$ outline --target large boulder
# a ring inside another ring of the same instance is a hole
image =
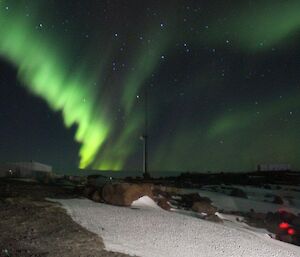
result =
[[[217,209],[216,207],[209,203],[204,201],[200,201],[202,202],[195,202],[192,207],[192,210],[199,213],[206,213],[208,215],[214,215],[216,213]]]
[[[132,202],[138,199],[143,196],[148,196],[153,199],[152,189],[152,185],[150,184],[137,184],[123,183],[119,183],[117,184],[107,184],[103,187],[102,192],[102,197],[105,202],[109,204],[121,206],[129,206],[133,203]]]

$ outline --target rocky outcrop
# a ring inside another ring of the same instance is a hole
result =
[[[163,209],[169,211],[171,209],[171,205],[169,203],[166,199],[167,198],[159,198],[157,201],[157,205],[159,206]]]
[[[137,184],[123,183],[120,183],[116,184],[107,184],[103,187],[102,192],[102,197],[104,201],[105,202],[109,204],[121,206],[129,206],[133,203],[132,202],[138,199],[143,196],[148,196],[153,199],[152,187],[154,187],[150,184]]]
[[[199,213],[206,213],[208,215],[214,215],[216,213],[217,209],[217,208],[210,203],[203,201],[199,202],[198,200],[196,203],[195,201],[192,207],[192,210]]]
[[[201,202],[209,204],[212,202],[209,198],[205,197],[201,197],[198,193],[191,193],[193,194],[189,194],[181,195],[181,200],[179,202],[180,207],[186,208],[189,209],[193,206],[195,202]]]

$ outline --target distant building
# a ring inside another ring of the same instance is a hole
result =
[[[31,161],[29,162],[22,162],[10,163],[0,164],[0,177],[4,177],[23,178],[43,178],[51,176],[52,172],[52,167],[48,165],[37,162]]]
[[[258,165],[257,166],[257,171],[290,171],[291,169],[291,168],[290,164],[260,164]]]

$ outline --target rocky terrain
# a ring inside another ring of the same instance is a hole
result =
[[[212,190],[214,198],[223,198],[225,202],[232,202],[237,207],[236,210],[232,209],[224,209],[209,198],[201,195],[211,191],[205,191],[189,193],[190,189],[186,190],[170,186],[156,185],[152,183],[143,183],[140,181],[128,183],[122,182],[107,183],[103,185],[99,185],[93,181],[88,181],[87,185],[79,190],[80,194],[96,202],[109,204],[119,206],[131,206],[132,203],[143,196],[147,196],[154,200],[158,206],[167,211],[173,210],[178,211],[183,210],[186,214],[195,216],[201,219],[219,223],[223,223],[223,219],[218,216],[218,213],[239,217],[240,222],[245,223],[252,227],[265,229],[272,237],[285,242],[300,245],[299,229],[300,225],[300,214],[297,212],[293,213],[288,209],[284,211],[284,202],[281,196],[269,193],[264,197],[269,200],[266,202],[249,199],[247,192],[237,186],[207,186],[206,190]],[[285,229],[280,228],[281,222],[287,222],[290,226]],[[251,204],[262,207],[263,211],[251,209]],[[289,228],[296,232],[289,234],[287,233]],[[244,204],[239,207],[237,206],[240,201]],[[271,192],[271,185],[266,190]],[[271,205],[272,209],[268,209]]]
[[[293,187],[288,187],[283,195],[277,190],[284,190],[278,185],[274,186],[266,185],[262,188],[218,185],[211,185],[203,186],[198,189],[177,188],[176,186],[152,183],[156,181],[136,181],[108,180],[101,177],[96,176],[86,179],[73,177],[39,183],[32,180],[0,179],[0,256],[6,257],[21,256],[52,256],[79,256],[127,256],[123,254],[106,251],[102,240],[99,235],[108,234],[104,227],[97,227],[98,236],[89,231],[96,232],[92,228],[88,231],[76,223],[72,219],[61,206],[58,202],[54,202],[50,199],[69,199],[88,198],[97,203],[103,203],[113,206],[131,207],[132,203],[145,195],[166,212],[170,211],[180,213],[216,223],[222,223],[235,222],[237,226],[244,228],[244,223],[252,227],[262,228],[272,237],[288,243],[299,245],[300,241],[298,229],[300,222],[300,213],[283,212],[280,208],[288,204],[296,210],[296,197],[298,193]],[[295,234],[287,234],[290,229],[295,230]],[[282,230],[281,223],[287,227]],[[113,249],[113,251],[119,251],[118,247]],[[98,232],[101,228],[103,233]]]
[[[96,257],[122,257],[127,255],[119,253],[115,253],[106,251],[102,240],[99,236],[88,231],[73,221],[63,208],[59,204],[45,200],[45,198],[65,198],[63,199],[78,197],[71,190],[56,186],[43,185],[31,182],[26,182],[11,180],[0,180],[0,256],[3,257]]]

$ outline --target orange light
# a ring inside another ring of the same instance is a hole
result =
[[[284,222],[283,222],[279,224],[279,228],[282,229],[288,229],[290,225],[288,223]]]
[[[293,228],[289,228],[291,229],[287,229],[289,230],[287,231],[289,235],[294,235],[295,234],[295,230]]]

